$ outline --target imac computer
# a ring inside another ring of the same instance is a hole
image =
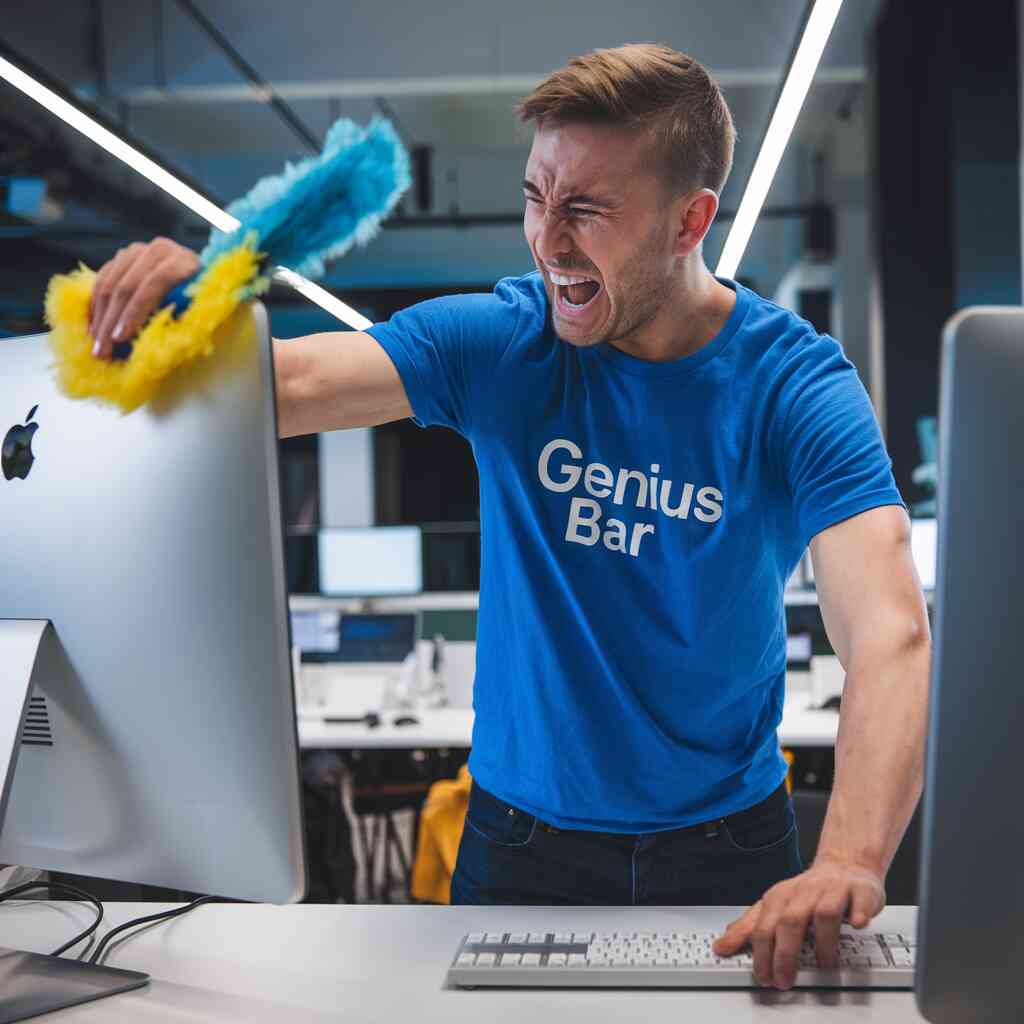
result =
[[[1020,682],[1024,658],[1024,542],[1024,309],[1013,307],[974,307],[956,314],[944,328],[938,478],[938,555],[919,899],[918,956],[915,984],[918,1006],[927,1020],[939,1023],[1024,1020],[1024,992],[1018,967],[1024,957],[1024,819],[1021,813],[1021,780],[1024,767],[1024,699]]]
[[[271,344],[266,311],[259,302],[241,306],[219,331],[212,356],[177,372],[157,399],[128,415],[91,400],[71,400],[58,391],[47,334],[0,340],[0,431],[3,459],[0,494],[0,863],[162,886],[221,897],[286,904],[303,898],[305,882],[300,783],[278,474],[276,409]],[[79,961],[2,951],[0,1019],[18,1019],[5,1004],[16,990],[33,1013],[69,1004],[75,989],[104,995],[102,978],[82,976]]]
[[[318,555],[319,589],[322,596],[341,597],[370,597],[416,595],[423,590],[422,531],[418,526],[395,526],[391,527],[341,528],[324,528],[318,532]]]

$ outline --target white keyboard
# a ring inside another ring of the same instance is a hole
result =
[[[447,984],[463,987],[490,986],[557,987],[758,987],[752,975],[753,958],[749,950],[729,958],[715,957],[711,947],[718,934],[707,932],[623,932],[599,933],[560,932],[550,933],[473,933],[464,937],[447,972]],[[817,966],[812,939],[804,942],[795,988],[912,988],[916,945],[914,935],[858,932],[844,925],[840,937],[839,968],[826,970]]]

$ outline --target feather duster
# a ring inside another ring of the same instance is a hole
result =
[[[246,196],[230,204],[226,210],[242,223],[232,232],[213,231],[200,256],[201,270],[173,290],[133,341],[118,347],[128,355],[109,361],[94,359],[88,329],[89,302],[96,274],[84,265],[67,275],[55,275],[48,284],[45,311],[60,389],[71,398],[93,398],[114,404],[127,414],[153,397],[169,374],[196,359],[212,354],[212,334],[241,303],[267,291],[274,268],[279,265],[311,278],[323,276],[326,260],[339,258],[355,244],[366,245],[411,182],[408,156],[389,121],[375,117],[365,129],[344,118],[330,128],[322,154],[286,166],[282,173],[262,179]]]

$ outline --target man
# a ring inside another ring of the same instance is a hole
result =
[[[404,417],[455,428],[471,441],[480,472],[482,557],[471,799],[452,889],[453,902],[751,904],[715,946],[725,956],[750,943],[761,983],[791,986],[806,930],[813,925],[819,963],[834,967],[841,921],[862,927],[884,906],[884,877],[921,792],[929,650],[929,621],[909,549],[909,524],[867,395],[838,343],[798,317],[706,268],[701,250],[732,162],[734,130],[725,99],[700,63],[662,46],[632,45],[579,57],[544,81],[518,108],[536,129],[525,175],[525,232],[538,272],[500,281],[491,295],[452,296],[421,303],[362,333],[325,333],[274,345],[281,435],[375,425]],[[816,859],[803,871],[776,736],[785,687],[784,584],[809,544],[828,637],[847,672],[833,792]],[[131,336],[170,288],[196,268],[195,255],[165,240],[124,250],[98,275],[92,321],[98,357],[108,359],[112,341]]]

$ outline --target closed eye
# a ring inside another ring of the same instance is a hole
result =
[[[577,206],[569,206],[568,210],[569,216],[580,217],[591,217],[599,215],[599,211]],[[524,194],[525,202],[543,205],[542,201],[539,197],[528,194]]]

